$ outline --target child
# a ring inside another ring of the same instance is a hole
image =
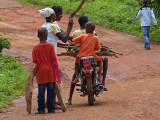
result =
[[[83,34],[86,34],[85,27],[85,25],[89,20],[90,19],[86,16],[80,16],[78,20],[79,26],[80,24],[80,29],[74,31],[72,35],[73,35],[74,38],[78,37]],[[107,89],[105,85],[105,81],[107,73],[108,67],[108,57],[107,56],[103,56],[103,61],[102,59],[103,63],[103,66],[102,64],[103,68],[103,78],[102,76],[103,79],[104,91],[107,91]],[[76,77],[75,72],[74,72],[71,83],[69,97],[67,102],[66,100],[66,104],[67,104],[71,105],[72,103],[72,96],[74,91],[75,85],[75,83],[72,83],[75,78]],[[96,36],[97,36],[96,32],[94,30],[93,34]]]
[[[98,72],[98,80],[101,84],[102,83],[101,74],[102,67],[102,63],[101,58],[97,55],[95,54],[95,50],[97,50],[101,48],[98,37],[93,34],[93,33],[95,29],[95,24],[92,22],[90,21],[86,23],[85,26],[86,34],[84,34],[78,37],[73,39],[74,44],[80,44],[80,51],[77,56],[75,65],[76,77],[74,81],[72,82],[75,83],[79,82],[79,73],[78,68],[79,64],[79,60],[81,57],[94,56],[96,58],[98,66],[100,67],[100,72]]]
[[[149,2],[147,0],[143,0],[143,5],[139,10],[137,15],[134,21],[134,25],[135,24],[137,20],[141,18],[141,25],[144,38],[144,47],[147,51],[148,50],[150,49],[150,45],[149,36],[151,24],[151,18],[153,18],[154,26],[157,27],[157,22],[152,8],[149,7],[147,3]]]
[[[36,67],[36,75],[38,87],[38,107],[37,111],[38,110],[37,114],[44,114],[45,112],[45,90],[47,87],[47,105],[48,113],[53,113],[55,112],[54,103],[54,82],[56,82],[56,73],[54,64],[57,60],[55,51],[54,47],[55,46],[51,43],[46,42],[48,33],[46,29],[47,28],[42,27],[38,29],[38,38],[40,39],[40,43],[34,46],[32,53],[32,55],[33,63],[37,64]]]

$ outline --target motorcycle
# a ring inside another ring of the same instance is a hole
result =
[[[81,80],[80,84],[76,84],[76,85],[81,87],[80,89],[76,89],[76,90],[81,92],[83,93],[79,96],[86,97],[84,96],[88,95],[88,103],[89,105],[93,105],[96,97],[99,96],[101,96],[103,92],[104,87],[103,84],[102,84],[97,80],[98,74],[98,73],[100,69],[97,65],[96,63],[96,59],[92,56],[88,56],[90,57],[84,57],[80,58],[79,63],[79,72],[80,82]]]

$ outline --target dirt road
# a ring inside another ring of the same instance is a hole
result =
[[[119,56],[119,58],[109,57],[109,67],[106,81],[107,81],[106,86],[110,89],[97,99],[94,106],[87,106],[87,97],[80,97],[78,92],[76,90],[73,97],[73,105],[67,107],[67,112],[63,113],[61,110],[57,110],[55,114],[35,115],[37,107],[37,84],[34,85],[33,104],[32,114],[27,114],[25,107],[25,99],[23,95],[12,101],[16,104],[13,106],[7,106],[4,113],[0,113],[0,120],[47,120],[51,119],[58,120],[124,120],[160,120],[160,53],[160,44],[151,41],[151,50],[145,50],[143,47],[143,39],[137,37],[103,28],[97,25],[96,30],[102,43],[107,46],[111,48],[115,51],[123,53],[123,56]],[[37,29],[46,21],[39,15],[38,8],[24,4],[18,3],[11,0],[0,0],[1,5],[0,10],[0,17],[2,20],[0,23],[0,31],[5,37],[9,37],[12,45],[12,49],[3,51],[4,54],[10,54],[14,57],[29,71],[31,70],[33,66],[31,58],[31,54],[33,46],[39,42],[37,38]],[[69,87],[71,79],[73,72],[74,62],[74,58],[70,57],[58,57],[58,61],[60,68],[63,73],[63,79],[62,88],[65,100],[67,100],[69,93]],[[59,24],[63,30],[66,30],[69,15],[64,14],[63,18]],[[77,16],[74,19],[75,24],[73,30],[78,29]],[[58,53],[65,51],[62,49],[58,49]]]

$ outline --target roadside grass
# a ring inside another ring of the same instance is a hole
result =
[[[138,0],[86,0],[86,1],[82,8],[82,9],[76,14],[80,16],[83,15],[87,16],[98,25],[106,27],[108,29],[112,29],[118,31],[127,33],[133,35],[138,36],[143,38],[142,29],[141,31],[140,19],[134,26],[133,22],[136,15],[140,7],[137,1]],[[58,5],[62,6],[64,12],[67,13],[72,13],[77,7],[80,4],[81,0],[16,0],[38,6],[39,7],[43,8],[46,7],[50,7],[54,5]],[[153,21],[152,24],[150,32],[150,39],[155,41],[160,42],[160,27],[159,24],[157,28],[156,28],[153,27]],[[157,22],[160,23],[160,19],[157,18]]]
[[[14,98],[15,98],[20,95],[24,92],[25,84],[26,80],[28,76],[28,72],[13,58],[9,55],[2,55],[1,53],[0,58],[0,112],[2,112],[2,107],[3,107],[8,104],[12,104],[11,100]]]

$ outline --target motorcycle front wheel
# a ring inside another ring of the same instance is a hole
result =
[[[88,103],[89,105],[93,105],[94,100],[94,96],[92,86],[92,79],[91,75],[86,75],[87,89],[88,99]]]

